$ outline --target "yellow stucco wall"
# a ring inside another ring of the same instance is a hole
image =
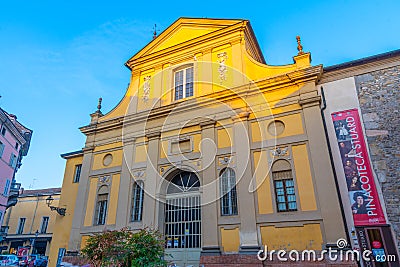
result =
[[[117,142],[113,143],[99,146],[96,146],[93,151],[94,153],[99,152],[105,150],[111,149],[118,148],[123,146],[123,143],[121,142]]]
[[[95,178],[91,178],[90,182],[89,193],[87,203],[85,218],[84,222],[84,226],[89,226],[93,225],[93,220],[95,204],[96,199],[97,189],[98,178],[97,177]]]
[[[145,162],[147,159],[147,145],[137,145],[135,149],[135,161],[136,163],[141,162]]]
[[[299,193],[299,197],[302,211],[309,211],[316,210],[317,206],[314,192],[314,188],[312,178],[306,145],[299,145],[297,146],[293,146],[292,149],[294,164],[295,171],[296,175],[296,180]]]
[[[234,139],[233,135],[233,131],[231,127],[230,128],[226,128],[218,129],[217,132],[217,136],[218,148],[222,148],[231,147]]]
[[[81,238],[81,244],[80,248],[82,251],[83,247],[84,249],[90,236],[86,235],[83,235]]]
[[[269,168],[267,158],[267,154],[266,150],[261,152],[254,152],[254,167],[257,184],[257,188],[258,208],[260,214],[266,214],[273,213],[273,203],[272,198],[271,185],[269,173]]]
[[[112,182],[110,195],[109,200],[109,207],[107,213],[107,224],[111,225],[116,223],[116,219],[117,207],[120,181],[120,174],[117,174],[112,176]]]
[[[79,183],[73,183],[73,179],[75,170],[75,166],[78,164],[82,164],[83,158],[82,156],[77,156],[67,160],[65,169],[63,182],[61,194],[59,204],[60,207],[66,207],[66,216],[61,216],[57,215],[56,222],[54,229],[50,250],[49,257],[49,267],[55,267],[56,265],[58,252],[59,248],[64,248],[68,249],[68,245],[70,233],[71,230],[73,217],[76,199],[77,196]]]
[[[224,253],[225,252],[237,252],[239,248],[240,244],[239,229],[239,227],[235,227],[237,228],[229,229],[221,228],[220,230],[221,236],[221,240]]]
[[[92,169],[94,170],[98,170],[98,169],[114,167],[123,165],[122,164],[123,156],[123,150],[118,150],[114,151],[106,152],[103,153],[95,154],[93,158],[93,165]],[[113,155],[112,156],[112,160],[111,163],[107,166],[104,165],[103,162],[104,157],[109,154]]]
[[[276,136],[270,134],[268,130],[269,124],[275,120],[267,120],[252,122],[251,125],[252,138],[253,142],[257,142],[262,141],[264,136],[264,139],[268,139],[281,138],[304,134],[304,132],[301,114],[297,113],[298,114],[293,114],[285,116],[280,116],[275,118],[275,119],[283,122],[285,126],[283,133]]]
[[[150,109],[159,105],[165,106],[175,102],[182,102],[181,100],[175,101],[172,96],[173,80],[173,73],[176,68],[185,64],[192,64],[194,68],[194,77],[200,83],[195,83],[194,88],[195,96],[204,96],[212,93],[219,92],[223,89],[235,87],[255,81],[280,75],[310,66],[310,55],[306,53],[295,58],[295,63],[279,66],[270,66],[256,61],[251,55],[258,57],[256,50],[248,50],[245,41],[252,39],[257,42],[242,26],[247,27],[248,22],[240,20],[196,20],[185,18],[181,18],[168,28],[159,36],[140,51],[126,63],[133,68],[130,86],[125,95],[117,107],[99,120],[103,121],[114,118],[126,112],[128,103],[131,101],[134,113]],[[294,86],[289,88],[280,88],[274,92],[267,93],[266,98],[275,106],[284,97],[298,94],[299,87]],[[145,76],[151,76],[150,85],[150,93],[148,101],[143,101],[143,86]],[[223,64],[227,67],[224,79],[221,79],[220,65],[222,52],[227,54]],[[223,35],[218,35],[221,41],[215,39],[217,29],[226,29]],[[151,54],[151,59],[141,60]],[[230,27],[237,27],[237,30],[229,30]],[[184,45],[191,42],[190,46]],[[195,40],[203,40],[196,43]]]
[[[263,245],[267,245],[269,251],[274,250],[278,250],[282,249],[287,251],[294,250],[303,250],[308,249],[321,250],[323,242],[322,234],[320,224],[314,223],[312,224],[306,224],[303,226],[283,227],[265,226],[260,227],[261,236]]]

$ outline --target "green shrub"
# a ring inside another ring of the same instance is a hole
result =
[[[164,241],[160,233],[156,230],[144,229],[134,232],[125,228],[120,230],[108,231],[92,236],[89,238],[85,247],[82,251],[82,253],[91,263],[95,267],[117,266],[120,267],[146,267],[165,266],[166,262],[162,259],[164,254]]]

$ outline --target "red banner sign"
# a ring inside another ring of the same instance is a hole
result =
[[[370,162],[362,129],[359,114],[357,109],[350,110],[333,113],[331,114],[335,130],[342,161],[349,196],[351,205],[351,209],[355,226],[364,226],[386,224],[385,219],[379,199]]]

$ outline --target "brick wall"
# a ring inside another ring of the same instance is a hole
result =
[[[391,223],[396,235],[398,248],[400,248],[400,148],[400,79],[400,65],[361,75],[356,77],[356,85],[359,97],[360,107],[362,113],[371,155],[372,164],[382,189],[383,194],[390,223]]]

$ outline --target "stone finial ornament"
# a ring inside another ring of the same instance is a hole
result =
[[[102,105],[101,107],[102,100],[101,96],[98,101],[97,111],[100,112],[101,112],[101,109]]]
[[[156,39],[158,30],[157,31],[157,26],[155,23],[154,26],[153,37],[152,38],[153,40]]]
[[[303,50],[303,46],[301,45],[301,41],[300,36],[296,36],[297,42],[298,46],[297,44],[298,55],[304,54]]]

